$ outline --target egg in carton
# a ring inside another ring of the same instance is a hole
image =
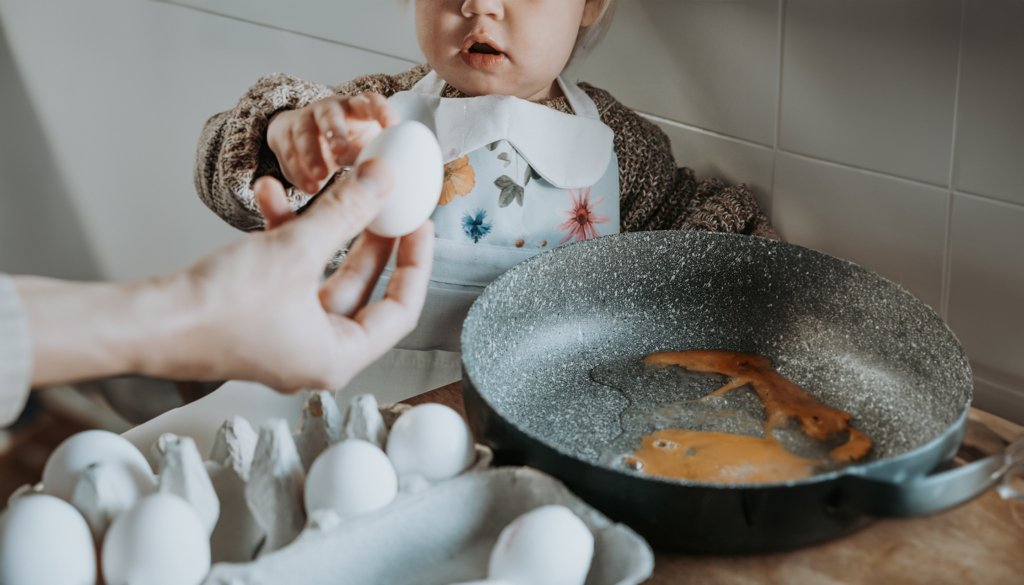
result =
[[[330,392],[312,392],[306,400],[298,430],[293,433],[283,419],[270,420],[256,430],[242,417],[229,418],[219,427],[208,461],[203,461],[192,438],[165,434],[152,446],[159,471],[155,476],[135,448],[116,435],[93,430],[59,448],[47,466],[54,491],[73,484],[71,499],[102,549],[102,564],[108,585],[146,581],[147,585],[198,583],[228,585],[289,582],[332,583],[342,574],[348,583],[432,583],[440,585],[491,575],[490,584],[546,584],[629,585],[643,581],[653,570],[653,557],[647,544],[628,528],[610,522],[547,475],[524,468],[490,469],[490,449],[474,443],[457,413],[440,405],[392,405],[379,408],[372,395],[356,396],[342,414]],[[43,564],[23,562],[30,570],[10,583],[43,583],[31,569]],[[52,537],[37,530],[33,538],[18,537],[25,550]],[[66,565],[87,576],[91,553]],[[19,497],[43,491],[43,486],[20,490]],[[40,501],[37,507],[52,508],[53,501]]]
[[[644,582],[653,573],[653,553],[645,541],[628,527],[615,523],[577,497],[554,478],[528,467],[497,467],[466,473],[422,491],[408,494],[375,513],[320,527],[314,520],[292,544],[245,564],[217,563],[202,585],[278,585],[282,583],[302,583],[306,585],[333,585],[337,583],[364,585],[634,585]]]
[[[308,394],[298,431],[293,432],[282,418],[269,420],[256,431],[244,418],[234,417],[222,423],[207,462],[200,466],[191,439],[165,434],[156,445],[160,467],[160,485],[194,505],[211,531],[211,557],[213,562],[244,562],[279,549],[293,542],[311,521],[319,529],[336,525],[347,518],[370,513],[407,494],[416,493],[467,470],[487,467],[492,459],[489,448],[474,444],[458,413],[437,405],[420,405],[411,418],[400,416],[414,408],[402,404],[379,407],[373,395],[356,395],[342,414],[331,392],[319,391]],[[426,431],[443,440],[425,444],[421,437],[402,437],[405,428],[426,414],[429,419]],[[188,464],[172,463],[184,459],[174,453],[183,449],[189,452]],[[404,420],[390,442],[389,431],[398,420]],[[383,452],[396,453],[391,460]],[[220,502],[219,515],[213,503]]]
[[[208,460],[203,460],[192,438],[164,433],[153,446],[157,474],[138,450],[119,435],[103,431],[88,431],[74,435],[53,452],[44,470],[43,483],[17,489],[0,520],[0,555],[20,556],[27,560],[6,562],[0,572],[0,583],[47,583],[53,563],[38,562],[39,555],[25,554],[51,548],[53,533],[62,526],[75,535],[85,526],[90,543],[103,543],[101,559],[109,585],[132,582],[131,568],[147,563],[169,583],[199,583],[213,562],[245,562],[288,545],[307,525],[305,490],[318,487],[305,477],[320,454],[342,444],[358,444],[385,455],[389,427],[412,407],[392,404],[379,409],[373,395],[355,396],[342,415],[331,392],[309,392],[298,429],[294,434],[283,419],[269,420],[257,431],[241,416],[226,420],[218,430]],[[458,414],[438,405],[422,405],[413,419],[423,419],[422,413],[444,408],[450,430],[430,428],[431,433],[461,441],[466,464],[454,472],[489,466],[490,451],[474,444]],[[393,471],[394,495],[412,493],[429,487],[435,481],[420,476],[413,468],[398,474]],[[319,489],[331,493],[338,485],[357,486],[356,495],[376,494],[379,487],[354,473],[347,476],[328,473],[325,477],[337,484]],[[319,527],[338,524],[340,517],[334,509],[310,509]],[[96,569],[76,563],[74,582],[93,583]],[[35,513],[68,521],[41,530],[33,519]],[[91,553],[79,555],[88,560],[95,556]],[[11,573],[15,564],[25,570]],[[426,457],[436,467],[436,457]]]

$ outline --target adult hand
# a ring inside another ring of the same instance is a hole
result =
[[[362,231],[380,210],[391,187],[391,174],[382,161],[370,161],[331,186],[301,218],[291,213],[281,184],[265,176],[254,186],[270,229],[255,233],[204,258],[186,270],[167,276],[126,284],[85,284],[18,276],[14,282],[27,312],[33,359],[32,386],[39,386],[131,373],[186,380],[250,379],[289,393],[303,388],[338,388],[414,329],[423,305],[432,262],[433,226],[430,222],[399,241],[396,267],[382,300],[367,304],[375,284],[394,247],[396,241],[365,233],[356,240],[342,267],[324,282],[322,270],[338,249]]]
[[[370,161],[323,193],[307,214],[297,218],[289,208],[282,185],[270,177],[261,178],[255,186],[256,197],[267,220],[268,229],[201,261],[185,273],[201,310],[202,320],[182,343],[194,349],[192,360],[206,365],[193,375],[202,379],[249,379],[288,392],[306,388],[339,388],[413,330],[422,309],[432,262],[433,226],[430,222],[399,241],[395,269],[382,300],[367,304],[379,276],[394,249],[395,240],[365,233],[358,237],[340,268],[326,281],[320,282],[325,264],[338,249],[357,235],[379,212],[392,184],[391,173],[381,161]],[[218,356],[213,361],[201,356]]]
[[[267,144],[276,157],[286,179],[307,193],[316,194],[325,182],[343,166],[353,164],[363,147],[379,133],[381,129],[397,122],[397,116],[387,100],[380,94],[368,92],[354,96],[334,96],[323,99],[301,109],[280,112],[272,118],[267,130]]]

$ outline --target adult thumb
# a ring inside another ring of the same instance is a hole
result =
[[[319,195],[304,214],[280,229],[292,229],[295,237],[313,249],[321,249],[326,253],[332,253],[359,234],[380,212],[393,187],[394,181],[390,165],[381,159],[371,159],[363,163],[356,169],[335,182]]]

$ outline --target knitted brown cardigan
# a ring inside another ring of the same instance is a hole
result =
[[[673,229],[696,229],[747,234],[778,238],[746,185],[730,187],[715,179],[696,180],[692,169],[676,167],[668,137],[658,127],[615,100],[608,92],[582,82],[581,87],[596,104],[601,118],[613,131],[620,176],[620,214],[622,231]],[[207,121],[199,142],[195,172],[195,183],[200,197],[217,215],[239,229],[250,230],[263,228],[263,219],[254,202],[252,183],[259,176],[272,175],[284,181],[275,157],[266,144],[265,137],[269,119],[278,111],[304,107],[317,100],[335,94],[352,95],[371,90],[386,96],[408,89],[430,71],[426,65],[420,65],[397,75],[376,74],[358,78],[333,89],[279,73],[264,77],[249,89],[234,108],[214,116]],[[573,113],[565,98],[555,98],[542,103],[556,110]],[[289,197],[296,207],[311,197],[289,185]],[[450,86],[445,86],[444,97],[466,97]]]

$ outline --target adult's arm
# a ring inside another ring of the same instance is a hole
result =
[[[281,184],[267,177],[256,184],[256,197],[268,220],[268,231],[255,233],[211,254],[181,272],[131,283],[81,283],[31,277],[16,277],[0,281],[0,329],[4,334],[0,360],[11,365],[0,370],[0,413],[8,422],[21,408],[28,388],[131,373],[170,379],[207,380],[238,379],[256,381],[286,392],[307,388],[340,388],[364,367],[384,353],[415,327],[426,293],[432,257],[433,227],[429,222],[398,242],[395,270],[383,299],[366,304],[396,241],[366,233],[358,237],[340,270],[322,282],[323,267],[342,243],[352,240],[376,216],[391,187],[391,173],[382,163],[371,161],[326,189],[308,213],[298,218],[289,208]]]

